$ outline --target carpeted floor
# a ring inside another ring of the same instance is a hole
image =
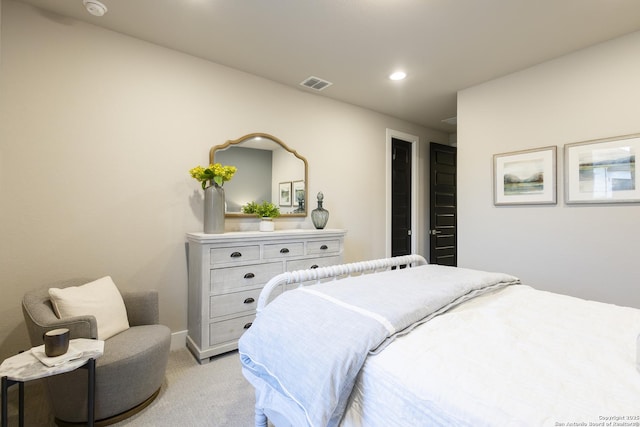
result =
[[[171,351],[164,383],[156,400],[140,413],[113,426],[156,426],[251,427],[254,422],[254,396],[253,387],[242,377],[238,353],[234,351],[215,357],[208,364],[200,365],[186,348]],[[25,425],[31,427],[55,427],[52,413],[41,382],[35,381],[25,385]],[[9,394],[9,425],[18,425],[17,404],[17,387],[13,386]]]

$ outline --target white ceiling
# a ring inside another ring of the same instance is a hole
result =
[[[299,83],[313,75],[334,83],[319,95],[347,102],[445,132],[455,132],[455,127],[441,121],[456,116],[456,92],[463,89],[640,29],[640,0],[102,0],[109,12],[100,19],[88,14],[80,0],[21,0],[39,7],[190,54],[306,91]],[[394,82],[387,79],[388,74],[400,68],[409,75],[404,81]]]

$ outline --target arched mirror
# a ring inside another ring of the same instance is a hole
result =
[[[274,136],[263,133],[252,133],[235,140],[230,140],[223,144],[212,147],[209,154],[209,163],[220,163],[224,165],[232,165],[237,167],[237,171],[233,178],[224,184],[227,217],[240,217],[249,216],[241,212],[242,206],[252,201],[258,202],[269,201],[279,207],[281,216],[288,217],[304,217],[307,213],[307,193],[308,167],[306,159],[290,148],[283,142]]]

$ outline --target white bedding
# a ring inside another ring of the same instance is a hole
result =
[[[416,267],[356,276],[343,281],[323,283],[286,292],[265,307],[239,341],[238,346],[244,376],[257,388],[257,408],[270,408],[272,401],[277,400],[276,408],[288,417],[295,427],[308,426],[312,427],[338,426],[357,376],[369,353],[375,350],[380,350],[395,338],[450,308],[478,295],[520,282],[517,278],[506,274],[434,265],[422,265]]]
[[[368,426],[538,426],[601,425],[640,426],[640,373],[636,369],[636,338],[640,332],[640,310],[583,300],[536,290],[524,285],[511,286],[471,300],[417,328],[409,335],[399,338],[379,354],[368,357],[358,378],[342,423],[345,427]]]

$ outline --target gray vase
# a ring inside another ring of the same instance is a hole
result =
[[[204,233],[211,234],[220,234],[225,232],[225,194],[223,188],[215,184],[214,184],[204,189]]]
[[[317,193],[317,208],[311,211],[311,215],[312,221],[316,229],[323,229],[326,225],[328,221],[329,215],[329,211],[323,208],[323,199],[324,197],[322,192]]]

